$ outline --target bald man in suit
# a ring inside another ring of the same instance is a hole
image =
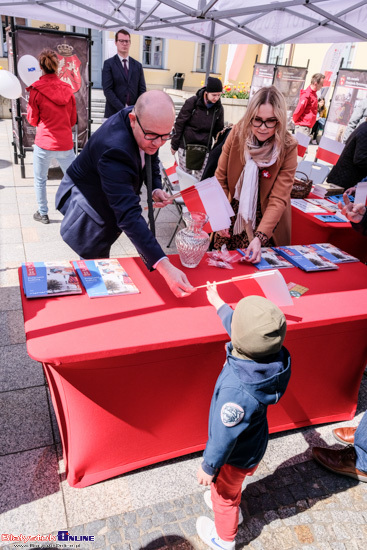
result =
[[[106,98],[105,117],[108,118],[127,106],[134,105],[140,95],[146,91],[146,86],[142,64],[129,56],[129,52],[131,44],[131,38],[129,33],[122,29],[115,34],[115,42],[117,49],[117,54],[104,62],[102,73],[102,85],[104,94]]]

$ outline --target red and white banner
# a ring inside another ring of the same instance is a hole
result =
[[[190,212],[201,212],[206,213],[209,219],[208,223],[203,227],[206,232],[218,231],[229,228],[231,223],[231,217],[234,216],[234,212],[221,186],[216,178],[212,177],[197,183],[181,191],[181,195],[184,201],[186,206]]]
[[[298,142],[297,153],[298,156],[302,157],[306,154],[307,148],[309,144],[311,138],[308,136],[300,132],[296,132],[295,134],[295,138]]]
[[[319,146],[316,152],[315,158],[334,165],[336,164],[344,148],[344,144],[340,142],[331,139],[324,136],[322,136]]]

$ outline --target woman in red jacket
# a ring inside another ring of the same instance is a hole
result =
[[[74,95],[70,85],[60,80],[57,74],[59,61],[56,52],[47,48],[40,53],[38,58],[42,72],[42,77],[26,89],[30,93],[27,111],[27,118],[29,123],[37,128],[34,147],[33,162],[36,198],[38,205],[38,210],[32,218],[45,224],[49,224],[46,188],[48,169],[52,159],[57,159],[64,174],[75,157],[73,146],[72,128],[77,120],[76,104]]]

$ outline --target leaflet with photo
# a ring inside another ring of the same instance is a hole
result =
[[[330,212],[334,213],[338,211],[339,210],[337,206],[326,199],[320,199],[306,198],[305,200],[316,206],[318,206]]]
[[[58,262],[30,262],[22,263],[22,276],[24,293],[27,298],[47,297],[69,295],[82,293],[82,288],[78,278],[70,262],[64,261]]]
[[[340,263],[350,263],[359,261],[359,259],[353,256],[348,253],[343,251],[337,247],[329,243],[318,243],[311,245],[316,249],[318,253],[320,253],[327,259],[337,264]]]
[[[273,248],[269,247],[261,247],[261,259],[259,263],[251,264],[259,270],[275,269],[288,268],[293,268],[294,266],[283,257],[276,252]],[[241,249],[236,250],[244,257],[245,251]],[[240,260],[240,261],[244,261],[244,258]]]
[[[323,251],[318,250],[314,245],[295,245],[291,246],[284,246],[274,247],[274,250],[278,252],[282,256],[295,266],[300,268],[305,271],[309,272],[325,270],[333,270],[338,269],[338,266],[327,258]]]
[[[328,196],[327,200],[337,204],[340,202],[344,205],[344,201],[343,194],[337,194],[339,195],[334,195]],[[350,202],[354,202],[354,196],[352,195],[348,195],[349,200]]]
[[[311,203],[303,199],[291,199],[291,205],[296,208],[306,213],[325,213],[325,209]]]
[[[117,259],[101,259],[99,260],[82,260],[74,261],[73,264],[90,298],[98,297],[113,296],[127,294],[135,294],[140,292]]]

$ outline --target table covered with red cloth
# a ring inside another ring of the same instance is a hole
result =
[[[326,242],[334,245],[356,257],[363,262],[367,263],[367,238],[353,228],[349,222],[339,222],[335,223],[329,222],[324,222],[316,218],[316,214],[306,213],[292,206],[292,217],[291,244],[314,244]],[[309,198],[314,198],[319,199],[320,197],[310,194]],[[324,215],[330,215],[330,212],[325,211]]]
[[[124,258],[120,261],[140,290],[140,294],[90,299],[87,294],[37,299],[22,299],[28,354],[44,364],[61,435],[68,483],[75,487],[83,487],[140,467],[203,449],[206,443],[209,406],[216,379],[225,360],[225,344],[229,339],[215,310],[207,301],[205,288],[186,298],[175,298],[157,272],[149,273],[140,258]],[[325,422],[351,419],[355,414],[358,392],[367,354],[367,267],[360,263],[341,265],[338,271],[307,273],[295,268],[281,270],[285,280],[306,286],[310,290],[299,298],[292,298],[294,305],[282,308],[286,315],[288,327],[285,343],[292,356],[292,375],[287,391],[278,404],[269,407],[269,425],[272,432]],[[232,271],[211,267],[202,261],[198,268],[185,270],[194,286],[210,281],[256,272],[255,266],[239,264]],[[243,297],[239,289],[231,283],[217,286],[221,297],[233,306]],[[247,294],[262,293],[251,279],[245,286]],[[173,263],[180,266],[178,256],[171,256]]]

